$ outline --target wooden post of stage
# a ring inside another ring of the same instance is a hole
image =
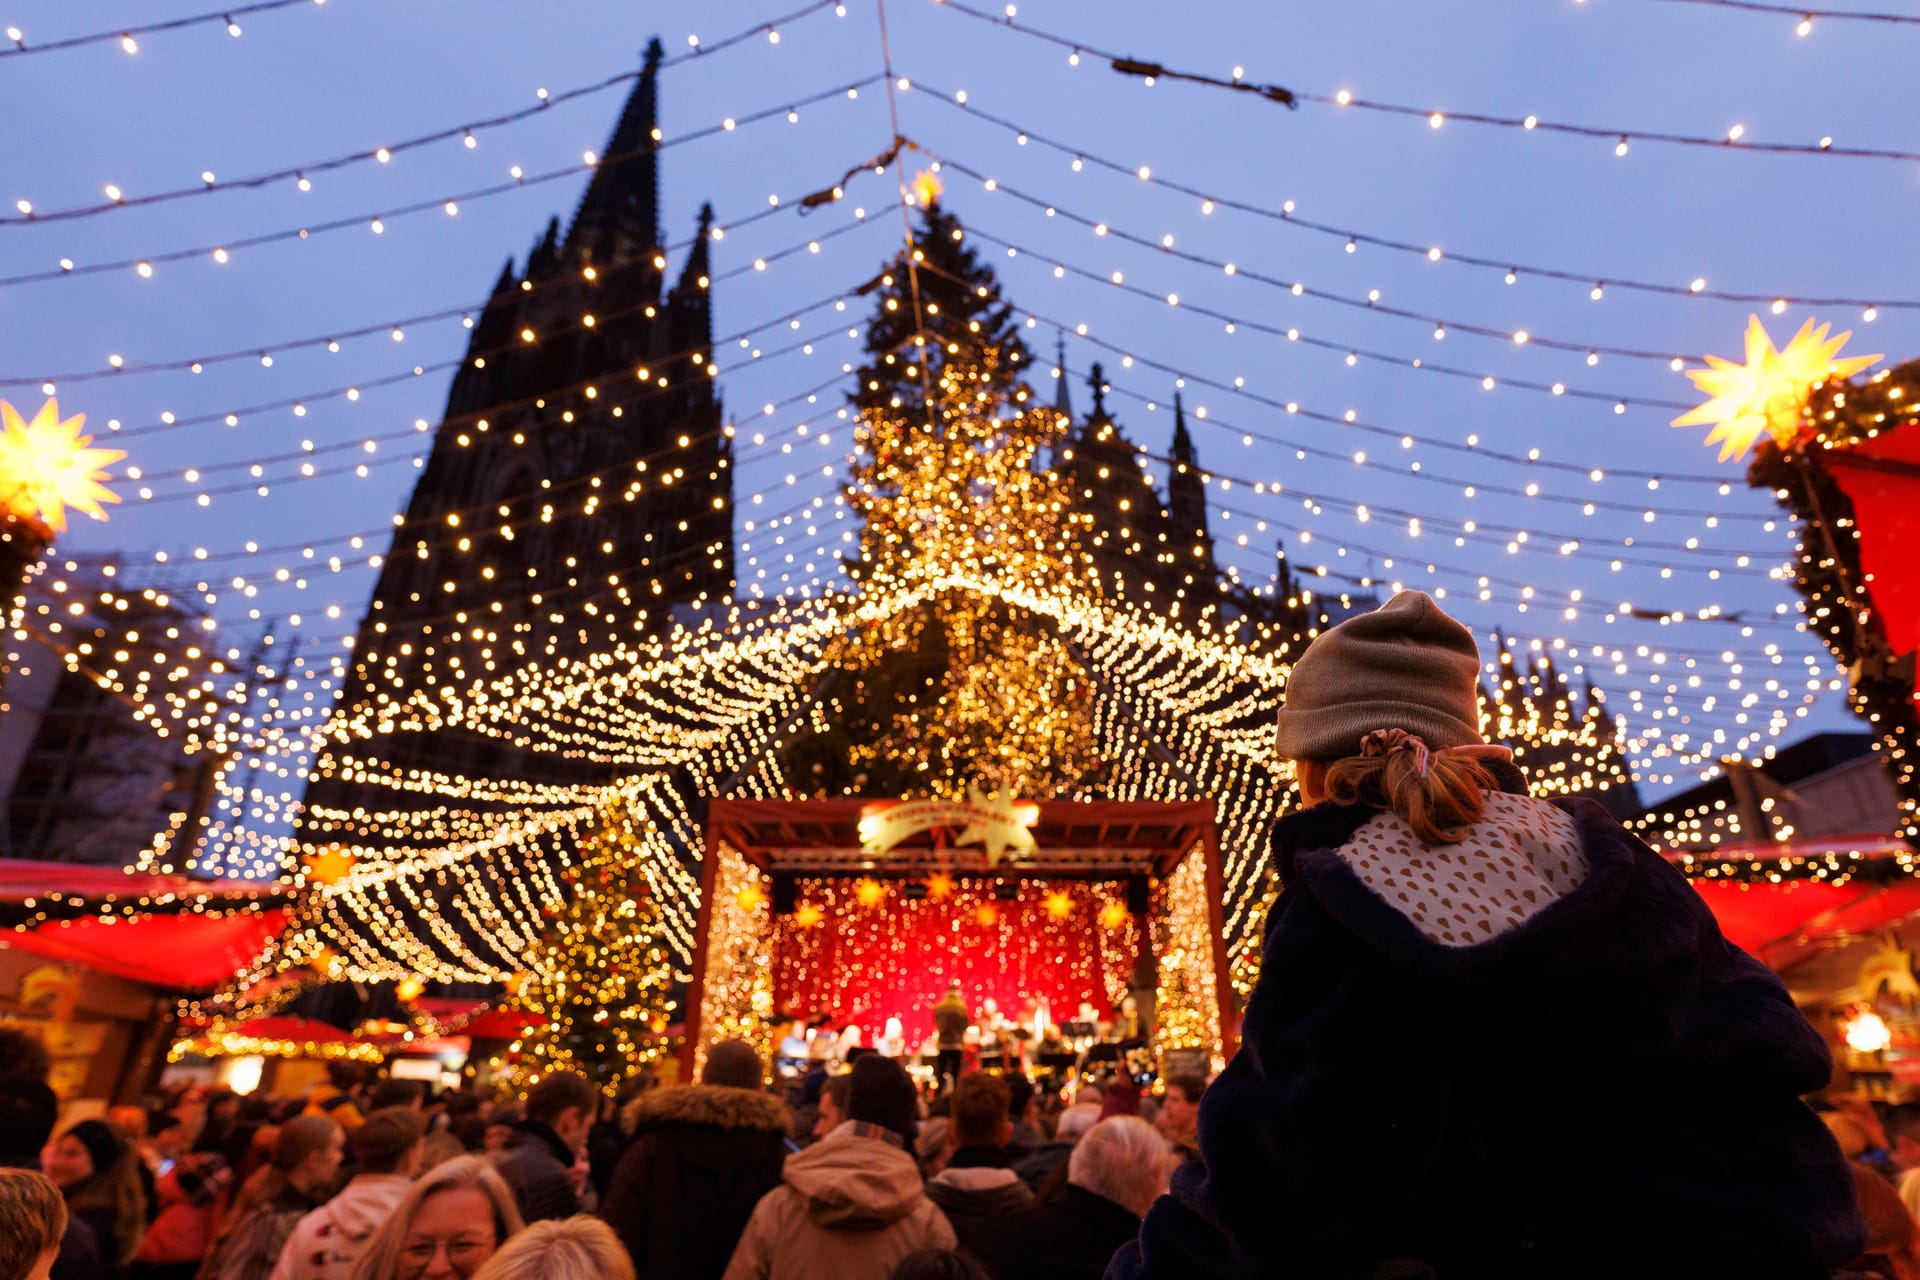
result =
[[[680,1056],[682,1083],[697,1083],[694,1071],[697,1049],[704,1034],[701,1018],[713,912],[713,898],[719,845],[715,833],[716,826],[709,809],[708,820],[703,825],[704,848],[700,882],[700,902],[696,912],[694,952],[686,1009],[683,1019],[683,1042]]]
[[[1215,983],[1219,1012],[1223,1054],[1230,1060],[1239,1047],[1238,1016],[1234,1006],[1233,990],[1228,966],[1223,914],[1224,882],[1221,864],[1216,815],[1205,822],[1203,855]]]

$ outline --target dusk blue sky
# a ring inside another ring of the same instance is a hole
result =
[[[1101,62],[921,0],[888,0],[901,130],[930,154],[996,179],[1000,192],[948,168],[945,201],[976,235],[1050,366],[1056,322],[1070,326],[1066,358],[1078,409],[1089,362],[1106,362],[1115,416],[1135,442],[1164,454],[1177,369],[1203,462],[1214,471],[1214,535],[1243,577],[1265,582],[1279,538],[1299,568],[1447,591],[1447,605],[1482,632],[1564,645],[1636,733],[1751,736],[1834,663],[1794,625],[1796,596],[1769,575],[1794,545],[1768,499],[1670,418],[1698,397],[1667,356],[1737,355],[1750,309],[1783,341],[1809,315],[1856,330],[1850,352],[1920,353],[1920,287],[1911,237],[1920,198],[1920,163],[1659,144],[1570,137],[1305,104],[1296,111],[1218,89],[1118,75]],[[0,277],[165,254],[348,217],[355,226],[230,254],[1,287],[1,394],[30,412],[44,377],[263,348],[378,325],[370,336],[183,372],[55,380],[61,406],[122,443],[143,473],[107,525],[80,521],[62,549],[169,561],[176,589],[206,581],[226,644],[243,645],[271,619],[319,665],[353,632],[415,470],[467,334],[457,317],[386,332],[394,320],[480,304],[506,258],[523,259],[550,214],[571,215],[586,174],[399,217],[395,209],[573,165],[606,141],[626,85],[476,135],[315,176],[310,194],[290,180],[70,221],[0,226]],[[634,68],[652,34],[675,56],[800,7],[784,4],[329,0],[186,30],[0,62],[0,213],[24,198],[41,212],[97,202],[110,182],[130,196],[292,167],[500,114]],[[1913,112],[1893,106],[1911,63],[1912,29],[1826,19],[1802,39],[1792,18],[1661,0],[1152,4],[1024,0],[1020,22],[1170,67],[1434,109],[1717,137],[1742,124],[1746,141],[1920,149]],[[738,441],[741,590],[771,595],[831,574],[841,524],[770,547],[768,517],[835,494],[845,474],[844,381],[794,404],[856,357],[866,303],[832,301],[873,274],[902,238],[894,179],[865,173],[834,207],[769,216],[713,245],[715,334],[749,336],[715,353]],[[677,271],[702,200],[723,226],[828,185],[890,144],[875,6],[850,0],[844,18],[827,8],[662,73],[661,122],[668,141],[773,108],[773,118],[667,148],[662,157],[662,221]],[[1578,273],[1578,284],[1363,245],[1200,200],[1041,146],[953,104],[959,90],[971,106],[1094,156],[1218,197],[1419,246]],[[197,4],[4,0],[0,21],[39,41],[199,12]],[[1786,308],[1593,286],[1630,279],[1684,287],[1699,277],[1713,290],[1880,301],[1872,324],[1857,305]],[[1752,623],[1608,621],[1621,601],[1654,610],[1721,608]],[[1256,275],[1448,321],[1452,329],[1287,292]],[[1838,693],[1827,692],[1779,740],[1851,723]],[[1237,269],[1235,274],[1092,232],[1076,215]],[[1639,738],[1656,791],[1699,773],[1650,753],[1665,737]],[[1469,441],[1582,471],[1496,462],[1445,448]],[[1684,725],[1652,717],[1670,682]],[[785,107],[862,80],[856,97]],[[819,338],[811,356],[765,354],[803,338]],[[262,458],[269,497],[243,489]],[[303,440],[321,476],[298,477]],[[1471,336],[1467,324],[1536,339]]]

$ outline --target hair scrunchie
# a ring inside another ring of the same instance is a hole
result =
[[[1362,737],[1360,754],[1364,757],[1384,757],[1400,751],[1408,751],[1414,754],[1417,771],[1423,779],[1427,776],[1430,753],[1428,745],[1422,737],[1400,728],[1388,728],[1371,731]]]

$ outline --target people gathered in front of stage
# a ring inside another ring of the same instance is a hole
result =
[[[1016,1036],[970,1045],[974,1014],[957,983],[934,1006],[922,1083],[893,1055],[801,1021],[760,1048],[732,1040],[702,1046],[698,1083],[657,1087],[644,1075],[616,1109],[584,1076],[551,1072],[515,1106],[459,1090],[428,1102],[414,1086],[375,1088],[347,1063],[301,1097],[237,1099],[203,1087],[163,1099],[151,1114],[60,1117],[37,1044],[0,1028],[0,1279],[331,1280],[1187,1280],[1267,1276],[1727,1280],[1920,1279],[1920,1109],[1877,1112],[1838,1089],[1824,1122],[1801,1098],[1829,1086],[1828,1050],[1769,971],[1728,944],[1689,884],[1591,802],[1531,796],[1503,751],[1481,740],[1476,702],[1482,667],[1472,637],[1426,596],[1407,593],[1318,637],[1293,666],[1277,736],[1306,802],[1272,833],[1284,889],[1265,924],[1263,975],[1247,1005],[1237,1052],[1213,1081],[1174,1069],[1162,1080],[1122,1053],[1035,1089]],[[1144,1032],[1152,1013],[1131,988],[1109,1024],[1089,1004],[1059,1030],[1035,1013],[1034,1046]]]

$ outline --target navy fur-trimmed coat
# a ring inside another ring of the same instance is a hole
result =
[[[1849,1169],[1825,1127],[1799,1098],[1828,1082],[1829,1051],[1769,970],[1730,944],[1686,880],[1589,800],[1558,800],[1578,828],[1589,871],[1576,889],[1491,941],[1464,948],[1433,943],[1356,877],[1337,852],[1377,811],[1324,803],[1277,823],[1274,848],[1287,886],[1268,919],[1261,977],[1247,1007],[1241,1050],[1203,1098],[1198,1129],[1205,1163],[1186,1164],[1108,1269],[1108,1280],[1371,1276],[1388,1259],[1420,1259],[1443,1280],[1725,1277],[1746,1280],[1812,1280],[1856,1254],[1865,1242]],[[1505,790],[1524,791],[1518,772],[1504,763],[1494,770]]]

